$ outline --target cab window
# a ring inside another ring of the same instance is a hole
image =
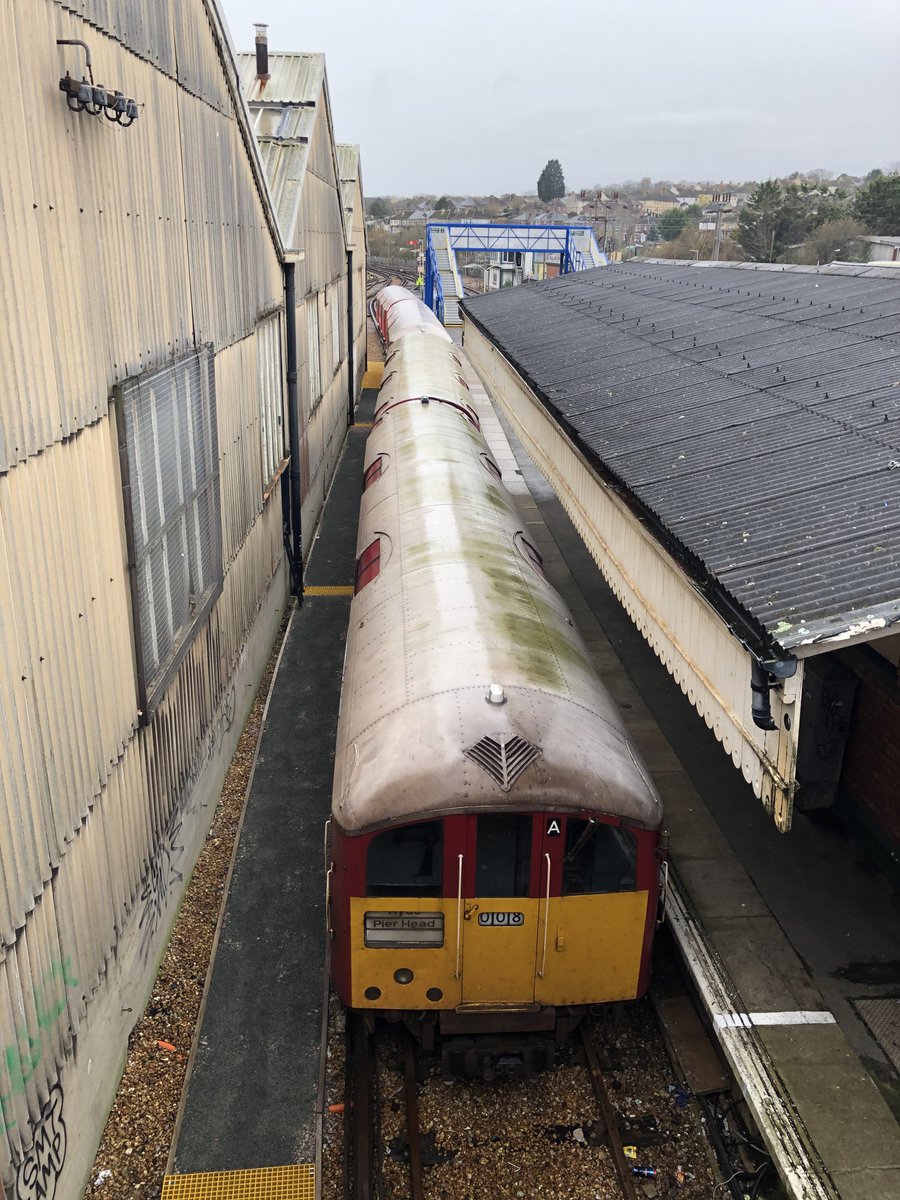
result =
[[[635,890],[636,885],[636,845],[634,837],[627,829],[597,821],[570,818],[567,822],[562,887],[562,895],[596,894]]]
[[[523,897],[529,895],[532,817],[515,814],[487,814],[477,817],[477,839],[475,895],[479,897]]]
[[[442,895],[442,860],[443,854],[441,821],[434,821],[388,830],[377,835],[369,845],[366,872],[366,895],[372,897],[402,896],[417,897],[433,897]]]

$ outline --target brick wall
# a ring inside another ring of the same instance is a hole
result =
[[[859,810],[860,815],[884,841],[889,852],[900,853],[900,689],[897,682],[897,674],[888,663],[863,647],[840,653],[841,661],[860,679],[840,782],[840,789],[845,800]]]

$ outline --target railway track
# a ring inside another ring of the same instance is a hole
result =
[[[344,1200],[381,1200],[385,1195],[383,1172],[384,1159],[381,1126],[381,1094],[379,1070],[379,1055],[382,1049],[383,1032],[379,1029],[370,1030],[364,1016],[352,1014],[347,1024],[345,1065],[346,1073],[345,1095],[351,1100],[345,1107],[345,1133]],[[408,1195],[411,1200],[425,1200],[422,1146],[415,1061],[415,1044],[410,1034],[403,1029],[399,1034],[401,1045],[403,1080],[403,1102],[405,1113],[405,1146],[408,1163]]]
[[[397,284],[413,289],[416,276],[414,271],[405,269],[369,268],[367,272],[366,287],[367,297],[371,299],[381,288],[393,284]]]
[[[618,1119],[601,1065],[593,1034],[589,1029],[587,1021],[582,1021],[580,1028],[581,1042],[593,1090],[597,1103],[606,1138],[624,1200],[638,1200],[632,1169],[625,1153],[625,1145],[620,1133]]]
[[[345,1040],[343,1187],[323,1191],[326,1200],[409,1200],[467,1200],[486,1195],[502,1200],[525,1197],[642,1200],[651,1195],[679,1196],[679,1200],[709,1200],[709,1196],[775,1198],[778,1184],[764,1151],[742,1134],[734,1097],[727,1094],[692,1096],[671,1072],[649,1004],[584,1020],[578,1033],[558,1053],[555,1065],[535,1078],[459,1079],[449,1089],[442,1079],[439,1053],[422,1051],[402,1027],[379,1022],[372,1032],[364,1019],[348,1013]]]

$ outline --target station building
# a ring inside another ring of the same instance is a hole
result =
[[[169,931],[215,809],[223,778],[273,644],[291,589],[292,509],[290,366],[285,271],[295,272],[303,520],[314,522],[343,438],[364,363],[364,247],[358,154],[339,173],[321,57],[290,57],[295,72],[276,109],[263,102],[248,110],[240,85],[254,68],[237,63],[216,0],[16,2],[3,6],[0,31],[7,77],[28,82],[27,101],[2,107],[0,136],[6,149],[0,197],[6,225],[0,255],[5,336],[0,346],[0,1179],[8,1195],[80,1196],[119,1079],[130,1030],[144,1008]]]

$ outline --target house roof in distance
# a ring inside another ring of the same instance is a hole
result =
[[[900,620],[900,276],[874,265],[795,268],[749,264],[695,264],[640,260],[468,299],[462,311],[503,352],[609,485],[614,487],[685,566],[736,633],[761,657],[823,650],[851,637],[875,635]]]

